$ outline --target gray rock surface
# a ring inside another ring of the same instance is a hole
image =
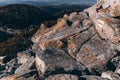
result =
[[[84,66],[80,63],[71,58],[68,54],[63,51],[59,49],[55,49],[51,48],[52,49],[47,49],[41,52],[37,53],[36,52],[36,57],[35,61],[37,69],[39,73],[39,75],[49,74],[56,73],[63,73],[67,72],[70,73],[75,70],[77,70],[79,72],[78,75],[82,75],[80,74],[86,70],[86,67]]]
[[[50,75],[47,79],[46,77],[45,80],[79,80],[79,77],[75,76],[76,75],[66,74],[58,74],[54,75]]]
[[[103,72],[101,75],[101,77],[110,79],[111,80],[120,80],[120,76],[119,76],[115,73],[111,71],[105,71],[107,72]]]
[[[80,80],[108,80],[110,79],[99,77],[101,76],[97,76],[91,75],[93,76],[89,75],[84,75],[86,76],[82,76],[81,75]]]

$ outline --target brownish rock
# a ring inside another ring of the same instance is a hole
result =
[[[68,54],[63,51],[59,49],[50,48],[43,51],[38,53],[36,53],[36,55],[35,62],[37,70],[38,70],[39,75],[43,76],[44,75],[48,75],[54,73],[62,73],[67,72],[69,73],[75,70],[79,71],[78,72],[77,74],[79,75],[84,71],[87,69],[80,63],[71,58]]]
[[[120,2],[119,0],[119,3],[118,3],[114,5],[112,5],[110,9],[111,9],[110,16],[115,17],[119,17],[120,15],[120,4],[119,6]]]
[[[17,75],[13,75],[5,77],[4,77],[0,79],[1,80],[19,80]]]
[[[41,27],[36,34],[32,37],[32,41],[33,41],[35,45],[33,45],[33,49],[38,50],[43,50],[50,47],[56,48],[54,47],[58,48],[62,47],[62,42],[61,41],[65,39],[68,39],[66,38],[77,33],[79,33],[90,28],[92,25],[92,23],[91,23],[87,26],[82,28],[80,27],[81,28],[76,27],[62,26],[59,25],[64,24],[64,19],[61,20],[63,21],[60,21],[61,22],[49,29],[49,28],[44,29],[46,28],[42,27]],[[40,49],[37,49],[38,47]],[[50,44],[53,43],[55,44]],[[57,21],[59,22],[59,20]],[[36,46],[37,48],[35,48]]]
[[[92,27],[86,31],[82,32],[82,33],[71,36],[70,35],[70,39],[68,41],[68,45],[67,50],[68,48],[68,53],[74,58],[75,58],[80,49],[84,43],[85,43],[95,35],[94,28],[95,27]]]
[[[120,23],[119,25],[120,21],[119,20],[111,18],[102,18],[95,21],[95,27],[97,31],[101,38],[102,38],[109,41],[115,43],[113,44],[118,44],[118,43],[120,39],[119,33],[119,29]]]
[[[108,42],[101,40],[102,39],[97,36],[99,35],[96,35],[93,37],[85,43],[84,44],[81,48],[77,55],[76,60],[80,62],[86,66],[90,71],[90,72],[94,72],[95,71],[99,73],[101,73],[102,70],[103,72],[108,62],[111,58],[114,58],[112,57],[116,55],[116,54],[111,48],[110,46],[109,48],[110,44]]]
[[[27,52],[24,51],[22,52],[18,52],[17,55],[17,60],[18,64],[24,64],[25,63],[30,59],[31,55],[30,53],[26,51]]]
[[[28,61],[20,66],[15,70],[15,74],[18,74],[19,76],[25,74],[30,71],[30,69],[34,64],[34,57],[31,57]]]

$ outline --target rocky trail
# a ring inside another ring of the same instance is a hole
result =
[[[23,51],[19,52],[15,51],[15,53],[14,53],[14,49],[20,47],[16,45],[14,48],[15,44],[7,45],[7,48],[2,47],[0,48],[4,51],[0,51],[0,55],[1,54],[5,53],[6,50],[8,50],[12,53],[16,54],[12,59],[8,59],[9,56],[12,56],[12,54],[8,56],[6,55],[0,56],[0,80],[120,80],[120,0],[98,0],[96,4],[89,8],[84,10],[81,12],[74,12],[69,15],[65,14],[62,19],[61,17],[57,20],[57,24],[49,28],[43,24],[42,23],[40,27],[35,34],[31,37],[30,38],[33,44],[28,48]],[[23,38],[21,42],[23,42],[28,45],[29,43],[30,42],[25,42],[27,39],[23,37],[19,37],[19,38]],[[23,36],[26,33],[22,33]],[[15,43],[18,44],[19,42]],[[33,32],[32,29],[31,32]]]

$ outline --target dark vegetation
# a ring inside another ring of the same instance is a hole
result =
[[[0,22],[3,26],[7,26],[7,27],[19,29],[19,28],[24,29],[22,28],[30,27],[30,25],[39,25],[43,22],[49,27],[55,24],[56,23],[56,19],[63,16],[64,14],[68,14],[74,11],[78,11],[77,12],[81,11],[89,6],[83,5],[55,5],[41,6],[43,7],[38,6],[36,7],[31,5],[21,4],[10,4],[12,5],[8,5],[1,7],[0,8]]]
[[[37,25],[41,23],[42,21],[47,20],[54,19],[55,17],[47,13],[39,8],[29,5],[21,4],[12,4],[14,5],[9,5],[1,7],[0,10],[0,21],[3,26],[5,25],[9,27],[16,28],[23,28],[27,27],[31,25]]]

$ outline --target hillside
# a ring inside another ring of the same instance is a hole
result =
[[[11,4],[13,5],[9,5],[1,7],[0,8],[0,22],[3,26],[5,25],[11,28],[22,28],[29,27],[31,25],[38,25],[45,20],[55,19],[53,18],[55,17],[45,12],[39,8],[38,8],[34,6],[22,4]]]

